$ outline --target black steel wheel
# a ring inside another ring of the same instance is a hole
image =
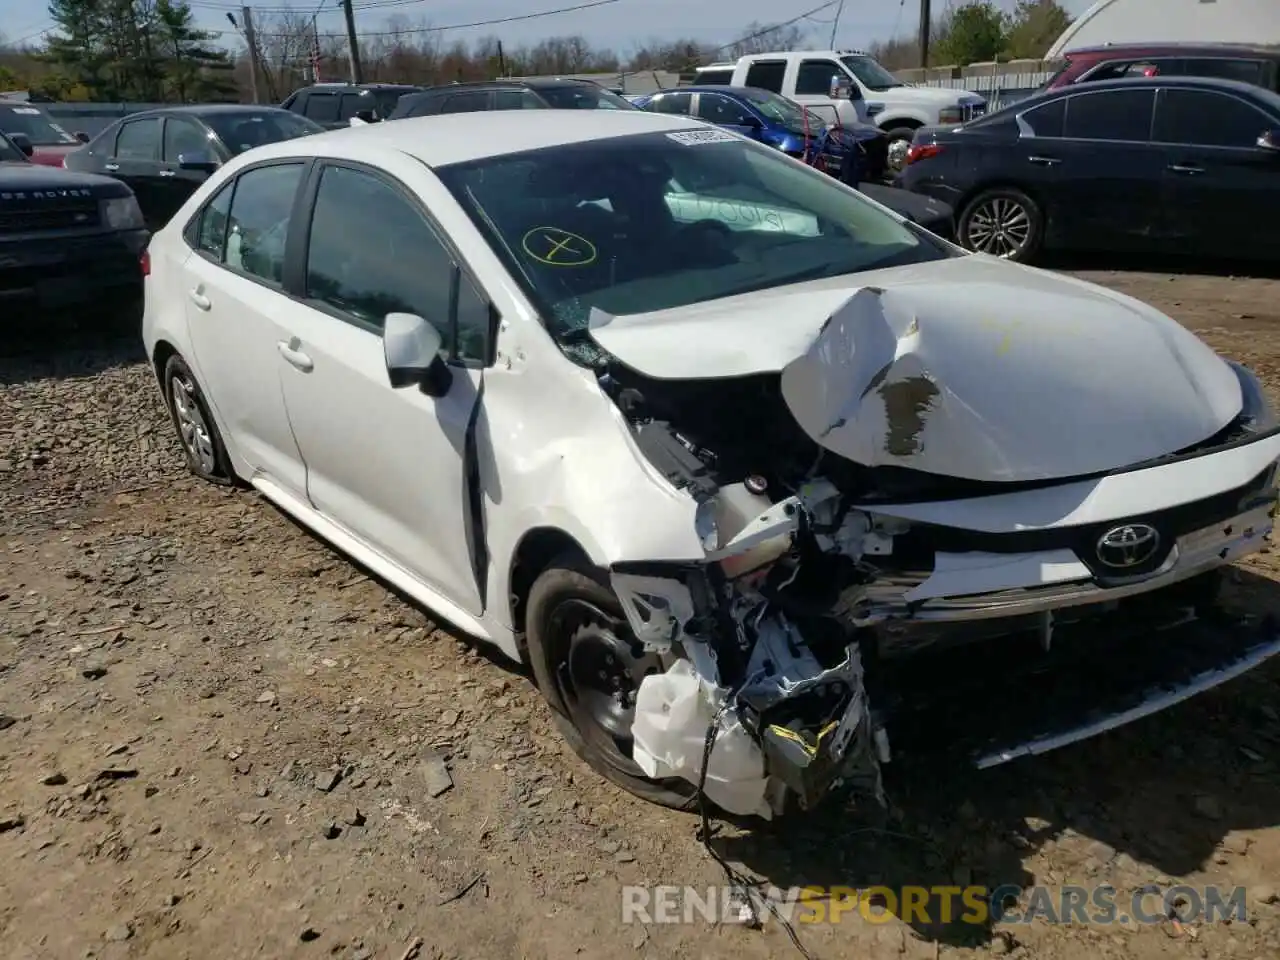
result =
[[[636,796],[675,809],[691,809],[696,797],[696,786],[683,780],[650,780],[632,758],[631,728],[639,685],[645,676],[662,672],[666,667],[658,655],[645,651],[634,636],[604,574],[572,554],[558,559],[537,578],[529,594],[526,617],[529,656],[535,679],[553,711],[558,728],[576,754],[602,776]]]

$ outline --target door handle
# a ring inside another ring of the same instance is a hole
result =
[[[194,305],[202,311],[207,311],[211,309],[211,301],[203,294],[202,289],[198,287],[189,291],[189,296]]]
[[[1198,175],[1205,172],[1204,168],[1187,164],[1172,164],[1167,169],[1176,173],[1188,175]]]
[[[1036,165],[1049,167],[1058,165],[1061,161],[1057,158],[1033,155],[1028,157],[1029,162]]]
[[[294,367],[303,372],[310,372],[314,366],[312,359],[299,349],[300,343],[296,338],[289,342],[278,341],[277,346],[282,357]]]
[[[158,175],[163,178],[170,178],[176,176],[176,172],[171,170],[161,170]]]
[[[119,170],[119,164],[113,163],[104,163],[104,169],[108,171],[114,172]]]

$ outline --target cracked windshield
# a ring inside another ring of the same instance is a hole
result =
[[[440,175],[540,305],[553,331],[561,334],[585,327],[592,307],[613,314],[645,313],[810,280],[946,257],[944,248],[817,172],[800,167],[772,151],[716,130],[648,134],[545,149],[440,168]]]

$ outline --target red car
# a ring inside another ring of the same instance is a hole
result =
[[[1217,44],[1165,44],[1112,45],[1071,50],[1064,55],[1065,62],[1040,90],[1050,90],[1082,82],[1117,79],[1128,77],[1179,76],[1209,77],[1242,81],[1280,93],[1280,48]]]
[[[19,101],[0,100],[0,131],[20,145],[27,143],[34,149],[30,157],[34,163],[61,168],[64,155],[80,148],[88,138],[73,135],[51,119],[47,113],[36,105]]]

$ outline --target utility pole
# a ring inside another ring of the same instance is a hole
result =
[[[928,67],[931,24],[931,0],[920,0],[919,42],[920,54],[920,66],[923,70]]]
[[[833,20],[829,44],[829,48],[834,51],[839,22],[843,12],[844,4],[844,0],[841,0],[836,10]]]
[[[341,0],[344,12],[349,50],[350,80],[354,84],[363,83],[363,73],[360,58],[352,0]]]
[[[243,31],[250,58],[250,72],[252,97],[255,104],[261,104],[261,100],[258,74],[260,61],[260,57],[255,30],[252,18],[252,9],[245,5],[241,10],[243,23]]]

